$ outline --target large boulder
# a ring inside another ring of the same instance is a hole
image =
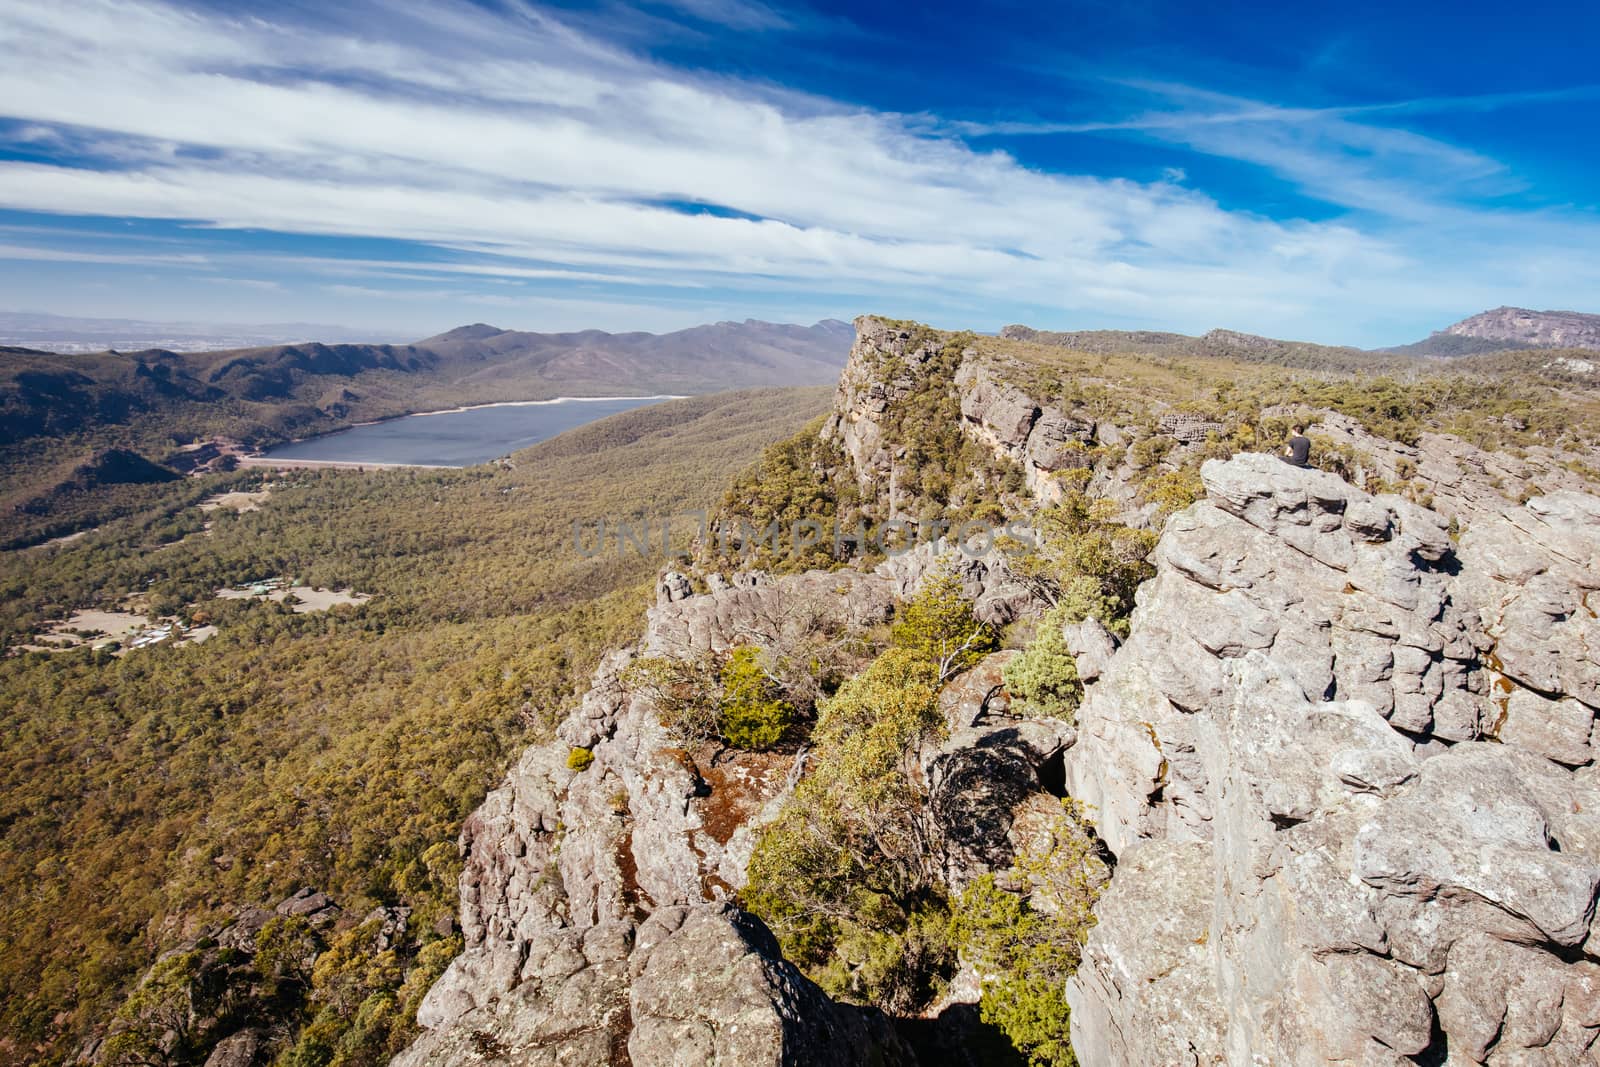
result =
[[[474,1064],[496,1059],[537,1067],[574,1064],[643,1067],[847,1067],[910,1064],[910,1055],[882,1015],[836,1004],[782,958],[775,939],[759,920],[727,903],[659,907],[640,924],[601,924],[582,930],[560,929],[530,942],[516,985],[499,996],[430,1031],[394,1061],[395,1067],[430,1067],[437,1064]]]
[[[955,893],[983,874],[1003,871],[1038,825],[1060,816],[1061,772],[1063,754],[1075,741],[1075,730],[1063,719],[1031,716],[1014,705],[1004,687],[1003,670],[1016,653],[1008,651],[991,654],[952,681],[941,692],[939,702],[946,728],[943,734],[922,744],[917,760],[927,792],[927,805],[933,824],[938,827],[945,886]]]

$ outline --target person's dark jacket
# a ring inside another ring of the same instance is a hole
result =
[[[1287,443],[1289,455],[1281,457],[1285,462],[1298,467],[1307,467],[1308,465],[1311,443],[1308,438],[1300,435],[1290,437]]]

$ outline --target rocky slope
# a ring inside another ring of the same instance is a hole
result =
[[[1002,337],[1087,352],[1112,354],[1132,352],[1156,356],[1194,356],[1325,370],[1393,370],[1404,364],[1402,360],[1351,347],[1282,340],[1225,329],[1213,329],[1199,336],[1153,331],[1090,330],[1068,331],[1043,331],[1020,325],[1008,325],[1001,330]]]
[[[1350,457],[1356,482],[1405,483],[1408,496],[1369,493],[1334,475],[1248,454],[1203,465],[1201,500],[1167,520],[1125,644],[1091,621],[1064,634],[1089,692],[1074,724],[1020,714],[1003,688],[1000,652],[945,688],[945,733],[912,754],[940,842],[943,876],[951,890],[1000,868],[1064,792],[1086,803],[1116,868],[1070,993],[1073,1041],[1083,1064],[1424,1063],[1586,1063],[1600,1028],[1600,938],[1592,936],[1600,859],[1593,720],[1600,703],[1600,502],[1556,447],[1499,454],[1433,431],[1409,445],[1374,437],[1353,419],[1324,411],[1317,432]],[[892,558],[874,570],[717,578],[698,596],[685,576],[666,576],[639,646],[615,653],[551,743],[530,749],[463,832],[462,924],[467,946],[418,1013],[428,1032],[398,1063],[431,1063],[911,1063],[916,1053],[882,1015],[833,1003],[781,959],[768,932],[733,903],[759,827],[804,771],[804,751],[700,762],[670,741],[654,704],[621,681],[637,655],[691,656],[746,640],[769,643],[821,616],[869,629],[928,574],[948,541]],[[1069,471],[1136,523],[1153,514],[1136,491],[1135,445],[1164,437],[1159,463],[1178,472],[1215,447],[1221,425],[1157,402],[1144,414],[1040,390],[982,343],[864,318],[823,435],[845,458],[848,479],[879,518],[899,517],[930,536],[902,482],[913,458],[901,412],[931,388],[951,390],[963,434],[996,460],[973,483],[1010,469],[1028,500],[1055,500]],[[1003,624],[1040,608],[1002,554],[951,558],[984,619]],[[963,971],[949,997],[974,1001],[983,976]],[[952,489],[952,502],[992,490],[975,484]],[[591,751],[593,763],[574,770],[573,750]]]
[[[1600,348],[1600,316],[1569,311],[1534,311],[1520,308],[1500,307],[1470,317],[1446,328],[1443,333],[1447,335],[1495,342],[1514,347],[1551,347]]]

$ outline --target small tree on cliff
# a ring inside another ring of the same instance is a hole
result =
[[[972,666],[998,646],[994,630],[974,617],[971,602],[962,595],[960,583],[953,575],[946,573],[930,579],[919,593],[904,607],[891,631],[892,644],[934,667],[938,684]]]

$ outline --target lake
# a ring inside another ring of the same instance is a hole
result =
[[[672,398],[664,396],[641,397],[564,398],[548,401],[499,404],[412,415],[360,426],[268,449],[263,455],[270,459],[357,463],[406,464],[459,467],[480,464],[537,443],[600,418]]]

